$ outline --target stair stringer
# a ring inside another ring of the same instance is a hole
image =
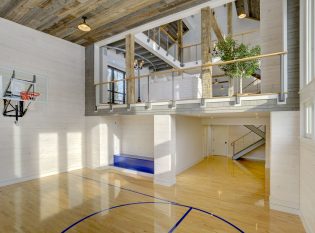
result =
[[[262,139],[254,143],[242,150],[238,152],[232,156],[232,159],[236,160],[240,158],[248,153],[265,144],[265,139]]]

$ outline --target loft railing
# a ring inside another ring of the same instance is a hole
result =
[[[203,92],[202,89],[202,74],[209,69],[222,65],[254,60],[268,60],[268,63],[274,61],[279,61],[279,78],[273,80],[271,84],[269,79],[265,84],[263,81],[258,86],[259,90],[253,93],[246,93],[240,94],[241,90],[245,90],[238,85],[234,85],[234,92],[226,91],[220,95],[214,95],[215,88],[213,88],[212,93],[213,98],[222,97],[228,97],[235,96],[237,101],[240,96],[246,95],[277,94],[280,102],[285,101],[285,94],[284,68],[284,58],[288,52],[276,52],[278,53],[273,53],[239,59],[221,62],[210,63],[189,68],[173,69],[149,73],[138,77],[130,77],[123,80],[118,80],[102,82],[95,84],[96,88],[100,88],[97,92],[104,90],[110,90],[113,83],[120,82],[126,82],[125,85],[129,82],[135,81],[139,81],[139,85],[136,85],[136,90],[134,91],[136,100],[138,99],[142,102],[154,102],[188,100],[199,100],[209,96],[208,89]],[[216,85],[214,81],[216,79],[221,80],[227,77],[223,74],[212,75],[212,88]],[[232,82],[240,84],[238,77],[233,79],[224,85],[225,90],[230,90]],[[98,102],[106,104],[109,100],[101,100]],[[261,79],[264,80],[263,74],[265,70],[262,70],[262,75]],[[245,89],[254,84],[254,82],[247,86],[245,86]],[[140,85],[140,97],[137,89]],[[128,93],[125,101],[128,102]]]
[[[191,44],[187,44],[182,46],[183,52],[183,63],[193,62],[197,64],[200,63],[201,59],[201,43],[199,42],[200,43]],[[242,42],[248,38],[252,35],[259,32],[259,30],[250,30],[252,31],[248,31],[232,35],[232,38],[237,39]],[[213,48],[216,42],[217,43],[218,40],[213,40],[212,39],[211,44]]]
[[[162,47],[166,52],[174,57],[174,61],[178,60],[181,64],[192,62],[196,64],[200,63],[201,57],[201,43],[190,44],[182,45],[182,46],[165,30],[163,26],[161,26],[156,28],[150,29],[145,32],[148,38],[147,41],[153,40],[158,46],[158,50]],[[253,30],[249,31],[232,35],[234,39],[238,38],[242,41],[252,34],[259,32],[259,30]],[[217,41],[218,40],[211,40],[212,48]],[[178,51],[180,48],[182,52],[182,56],[180,58]],[[164,37],[164,44],[162,42]]]
[[[241,151],[252,145],[260,140],[262,140],[262,137],[261,137],[254,132],[252,131],[249,132],[237,139],[232,142],[231,145],[233,149],[233,155],[240,152]],[[256,127],[264,132],[265,132],[265,126],[263,125]]]
[[[165,30],[163,26],[161,26],[159,27],[147,30],[145,33],[147,36],[148,37],[147,42],[151,42],[149,41],[152,40],[158,45],[158,51],[161,47],[162,48],[167,52],[167,55],[172,55],[174,59],[174,61],[179,60],[180,60],[179,56],[178,51],[179,44],[177,40],[176,40]]]

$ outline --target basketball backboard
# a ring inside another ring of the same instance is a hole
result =
[[[28,101],[32,102],[34,101],[43,102],[47,102],[47,79],[40,75],[33,73],[29,73],[18,70],[0,68],[0,98],[3,99],[17,101]],[[22,94],[26,92],[38,93],[39,95],[34,98],[24,99]]]

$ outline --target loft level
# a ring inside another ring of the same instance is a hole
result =
[[[189,68],[174,69],[157,72],[153,72],[132,77],[128,77],[124,72],[114,68],[108,68],[107,73],[113,76],[112,81],[102,82],[94,84],[93,90],[96,98],[94,103],[88,101],[87,109],[90,109],[92,116],[94,111],[99,111],[104,114],[129,114],[133,112],[146,114],[150,113],[169,112],[194,112],[199,113],[206,112],[249,111],[254,108],[265,111],[278,109],[291,106],[280,106],[287,104],[288,93],[287,78],[284,71],[287,52],[278,52],[222,62],[215,62]],[[269,62],[281,61],[271,73],[268,69],[258,69],[251,75],[243,78],[237,77],[231,77],[222,72],[218,71],[218,68],[226,65],[243,64],[247,62],[257,62],[259,64],[266,60]],[[128,85],[134,89],[127,89]]]

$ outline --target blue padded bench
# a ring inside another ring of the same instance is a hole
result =
[[[118,154],[114,155],[114,166],[117,167],[124,168],[136,171],[144,172],[147,173],[154,174],[154,160],[155,159],[142,156],[131,155],[127,154]]]

